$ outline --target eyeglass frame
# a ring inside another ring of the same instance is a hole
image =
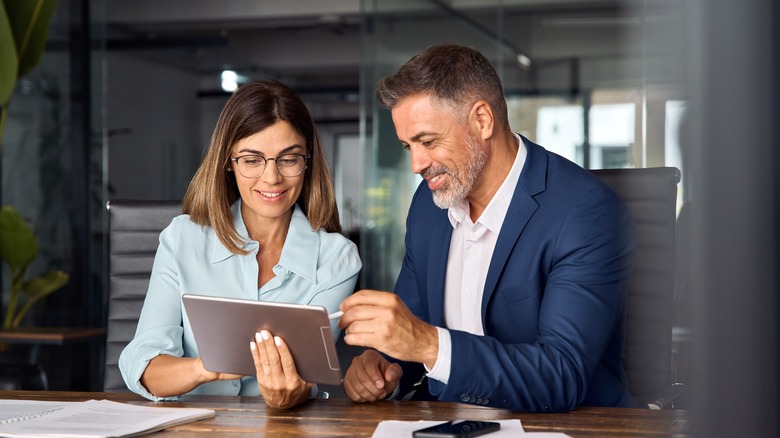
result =
[[[285,153],[274,157],[264,157],[263,155],[255,154],[247,154],[236,157],[230,157],[229,161],[235,162],[237,168],[240,166],[239,161],[240,159],[248,157],[257,157],[263,159],[264,163],[262,172],[255,177],[248,177],[242,174],[239,167],[238,172],[245,178],[254,179],[259,179],[264,173],[267,168],[267,161],[274,160],[278,174],[285,178],[292,178],[300,176],[308,167],[307,163],[311,156],[310,154],[290,153]],[[277,159],[288,155],[294,155],[302,157],[304,160],[304,165],[299,174],[287,176],[282,174]]]

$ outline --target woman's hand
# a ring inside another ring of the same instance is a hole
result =
[[[198,357],[195,362],[195,366],[199,373],[201,378],[200,380],[200,384],[206,383],[218,380],[232,380],[239,379],[244,376],[237,374],[233,374],[214,372],[206,370],[200,357]]]
[[[219,373],[208,371],[204,368],[201,358],[177,357],[161,354],[151,360],[147,366],[140,380],[141,384],[152,394],[159,397],[177,396],[188,392],[202,384],[217,380],[227,380],[240,379],[242,375]]]
[[[257,374],[258,386],[267,405],[277,408],[284,409],[292,407],[302,403],[307,400],[313,385],[302,380],[297,372],[293,358],[286,344],[281,338],[272,336],[270,332],[264,330],[256,334],[255,341],[249,342]]]

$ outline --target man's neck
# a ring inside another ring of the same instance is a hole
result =
[[[494,196],[509,173],[514,163],[518,150],[518,143],[516,138],[510,131],[506,135],[501,136],[496,140],[492,140],[489,156],[479,180],[467,198],[470,212],[469,215],[474,223],[480,217]]]

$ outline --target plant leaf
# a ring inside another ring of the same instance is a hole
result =
[[[34,260],[38,252],[38,247],[37,240],[33,232],[21,216],[12,206],[7,205],[0,208],[0,256],[9,266],[12,270],[17,271],[24,270],[24,268]]]
[[[27,296],[27,300],[25,304],[13,318],[8,329],[17,329],[26,314],[33,305],[35,303],[63,286],[67,282],[69,277],[67,273],[60,271],[51,271],[44,276],[38,277],[25,283],[22,290]],[[7,317],[11,317],[10,313]]]
[[[22,77],[30,71],[38,64],[43,53],[48,32],[50,20],[58,0],[3,0],[14,37],[18,59],[18,78]]]
[[[49,271],[46,275],[37,277],[26,282],[25,283],[22,289],[28,300],[32,301],[36,301],[43,298],[62,287],[69,281],[69,275],[62,271]]]
[[[18,73],[18,58],[16,50],[16,46],[10,24],[9,19],[2,1],[0,1],[0,105],[3,105],[3,112],[9,101],[15,87]]]

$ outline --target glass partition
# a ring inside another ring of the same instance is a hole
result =
[[[364,2],[365,28],[362,70],[362,92],[365,122],[364,211],[361,252],[364,259],[363,286],[383,290],[392,290],[403,259],[404,249],[403,241],[406,215],[411,198],[421,179],[410,171],[409,155],[398,141],[389,111],[377,107],[374,94],[374,86],[379,78],[392,73],[404,62],[422,48],[448,40],[476,47],[497,59],[500,64],[512,56],[512,49],[501,41],[501,34],[494,31],[503,25],[501,6],[480,7],[472,14],[435,2],[397,1],[376,0]]]
[[[45,50],[39,64],[19,80],[8,107],[8,115],[2,140],[2,182],[0,194],[2,205],[12,205],[32,229],[38,241],[38,256],[27,270],[27,279],[33,278],[52,270],[62,270],[69,274],[68,284],[32,307],[21,326],[64,327],[100,327],[104,325],[102,282],[103,262],[103,222],[107,187],[104,166],[103,56],[104,52],[103,17],[104,2],[97,0],[58,1],[50,23]],[[84,349],[95,347],[84,342],[77,350],[44,350],[41,360],[52,362],[48,378],[51,389],[97,389],[99,375],[90,375],[90,366],[96,366],[101,359],[99,355],[86,354]],[[2,290],[7,290],[9,278],[4,270]],[[88,358],[75,366],[70,366],[79,356]]]
[[[404,222],[411,197],[421,179],[410,171],[408,154],[401,149],[388,111],[377,107],[373,91],[378,78],[392,73],[414,54],[432,44],[450,42],[474,47],[487,55],[503,79],[512,130],[588,169],[627,167],[653,167],[671,165],[682,168],[680,142],[674,139],[684,111],[686,97],[681,86],[684,69],[680,62],[683,46],[676,41],[682,34],[683,14],[674,2],[635,1],[547,3],[512,1],[480,1],[426,2],[385,0],[363,0],[365,18],[362,72],[362,85],[364,164],[363,255],[366,259],[363,278],[365,288],[392,289],[403,257]]]

